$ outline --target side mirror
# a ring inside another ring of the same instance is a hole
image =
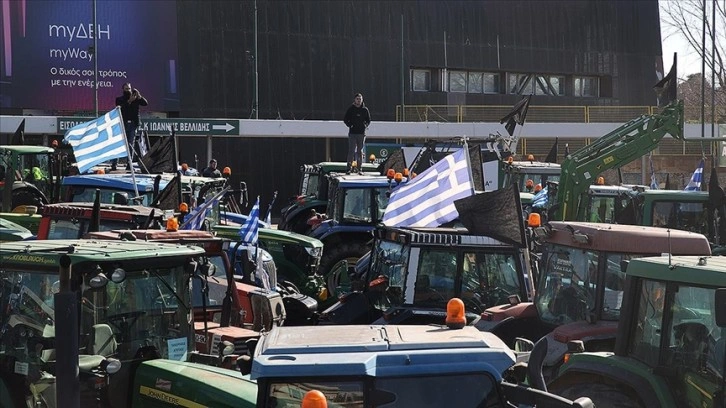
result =
[[[721,288],[717,289],[716,288],[714,305],[715,309],[715,317],[716,325],[722,328],[726,327],[726,288]]]
[[[620,262],[620,266],[621,272],[625,273],[629,264],[629,260],[623,260]]]

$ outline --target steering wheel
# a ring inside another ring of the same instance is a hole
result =
[[[477,314],[481,314],[482,312],[482,305],[473,298],[467,297],[461,297],[462,301],[464,302],[465,308],[467,312],[471,312]]]
[[[137,310],[133,311],[109,315],[106,318],[109,324],[113,325],[120,332],[122,340],[127,335],[131,327],[135,325],[139,317],[145,315],[147,311],[141,311]]]

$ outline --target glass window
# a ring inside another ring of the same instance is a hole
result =
[[[510,73],[507,74],[508,78],[508,93],[513,94],[528,94],[531,92],[525,89],[530,82],[530,75],[524,74]],[[531,84],[529,89],[531,90]]]
[[[552,95],[556,96],[560,95],[564,95],[564,78],[557,76],[552,76],[538,75],[533,83],[534,87],[534,93],[537,95]]]
[[[672,316],[670,320],[668,349],[667,364],[681,372],[691,371],[699,373],[708,370],[714,375],[723,376],[723,357],[724,347],[723,330],[715,325],[715,307],[714,303],[715,289],[684,286],[680,286],[677,291],[673,303],[669,308]]]
[[[483,89],[483,73],[479,72],[468,72],[468,93],[482,93]]]
[[[467,92],[467,72],[463,71],[449,71],[449,92]]]
[[[270,383],[268,390],[268,400],[265,406],[271,408],[277,408],[300,407],[304,396],[309,391],[314,389],[322,392],[325,396],[327,401],[328,407],[332,408],[355,407],[364,407],[364,386],[363,381],[340,381],[313,379],[314,380],[303,382],[277,383]]]
[[[520,294],[520,282],[516,258],[510,254],[499,254],[476,251],[465,251],[462,272],[462,285],[461,296],[469,308],[475,313],[480,313],[490,307],[507,303],[509,295]]]
[[[343,220],[351,222],[362,222],[371,223],[371,195],[369,189],[349,189],[345,190],[345,194],[343,212]]]
[[[483,93],[499,93],[499,75],[492,73],[483,73]]]
[[[375,383],[375,388],[378,392],[385,391],[384,395],[391,395],[395,397],[371,406],[381,407],[418,406],[463,407],[467,406],[476,407],[492,407],[501,405],[494,379],[489,375],[481,373],[470,374],[444,375],[420,377],[376,378]]]
[[[637,301],[637,309],[634,321],[635,327],[633,335],[629,345],[629,354],[633,357],[654,368],[658,363],[658,351],[660,346],[664,304],[665,298],[665,283],[647,280],[642,280],[640,288],[640,295]]]
[[[417,304],[440,307],[445,307],[448,300],[455,296],[456,291],[457,255],[456,250],[430,250],[422,249],[419,259],[418,272],[415,284],[414,297],[414,303]]]
[[[599,96],[599,78],[595,77],[575,77],[573,82],[574,88],[573,90],[574,96],[581,97],[595,97]]]
[[[411,72],[411,80],[413,91],[431,91],[431,71],[423,69],[413,69]]]
[[[708,225],[706,216],[707,212],[704,208],[704,203],[695,202],[693,203],[687,203],[660,201],[654,203],[653,210],[653,215],[651,223],[654,226],[672,228],[687,231],[695,232],[708,235]]]
[[[588,311],[594,309],[596,293],[596,273],[598,266],[598,254],[590,251],[556,245],[547,246],[544,275],[545,279],[539,279],[537,291],[536,305],[542,321],[552,324],[562,324],[584,320]]]

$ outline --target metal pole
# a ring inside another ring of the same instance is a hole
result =
[[[259,106],[258,81],[258,22],[257,1],[255,0],[254,5],[254,118],[259,120],[259,112],[258,114]]]
[[[703,0],[702,7],[702,58],[701,97],[701,134],[702,138],[705,137],[705,70],[706,62],[705,64],[706,52],[705,48],[706,36],[706,0]]]
[[[405,121],[405,75],[404,52],[404,17],[401,13],[401,117],[402,121]]]
[[[59,268],[60,275],[59,280],[59,292],[54,295],[54,300],[56,319],[55,339],[56,343],[56,401],[58,407],[80,408],[80,386],[78,376],[79,353],[78,342],[78,299],[71,287],[71,258],[65,254],[60,257]]]
[[[99,117],[98,92],[98,43],[97,39],[98,35],[97,10],[97,4],[96,0],[93,0],[93,41],[94,53],[93,57],[94,61],[94,107],[95,117]]]
[[[715,54],[716,18],[716,0],[713,0],[712,5],[712,13],[711,36],[712,45],[711,56],[712,65],[711,86],[711,136],[712,138],[716,137],[715,130],[715,84],[715,71],[716,67]],[[715,160],[715,150],[713,154]],[[714,164],[715,167],[715,161]]]

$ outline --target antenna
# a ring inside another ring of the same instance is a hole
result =
[[[668,228],[668,267],[671,269],[673,269],[673,263],[671,262],[673,255],[673,250],[671,250],[671,230],[672,229]]]

